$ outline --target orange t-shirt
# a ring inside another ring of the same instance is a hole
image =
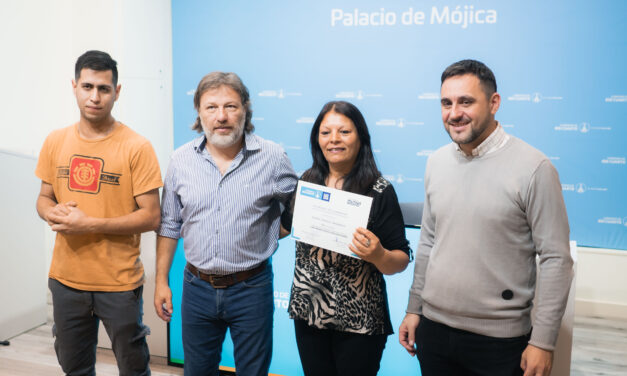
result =
[[[51,184],[58,203],[77,201],[79,209],[89,216],[103,218],[117,217],[129,214],[138,209],[134,197],[162,186],[161,174],[155,153],[149,141],[121,123],[117,123],[117,127],[105,138],[97,140],[86,140],[78,134],[78,124],[54,131],[47,137],[41,150],[35,174],[44,182]],[[140,234],[126,235],[91,234],[69,235],[57,233],[49,276],[70,287],[86,291],[129,291],[144,283],[144,269],[139,257]]]

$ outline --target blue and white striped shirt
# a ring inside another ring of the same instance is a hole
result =
[[[157,233],[162,236],[176,239],[183,237],[186,260],[203,272],[215,274],[228,274],[253,268],[271,256],[277,247],[280,222],[280,202],[285,203],[297,185],[297,177],[285,152],[279,145],[252,134],[245,134],[244,146],[234,159],[225,174],[221,175],[220,171],[205,147],[206,139],[204,135],[178,148],[172,156],[164,182],[162,202],[162,221]]]

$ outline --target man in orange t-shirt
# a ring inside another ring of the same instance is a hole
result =
[[[49,275],[49,286],[53,297],[55,349],[59,363],[66,374],[94,375],[98,327],[101,319],[109,335],[121,375],[149,375],[149,355],[145,337],[150,331],[142,322],[142,291],[144,280],[144,271],[139,256],[140,233],[157,229],[160,221],[160,212],[158,190],[163,184],[156,156],[150,142],[113,118],[111,112],[122,88],[117,83],[117,63],[105,52],[89,51],[78,58],[75,68],[75,79],[72,84],[80,112],[79,123],[52,132],[47,138],[40,153],[36,174],[42,181],[37,207],[38,213],[57,233]]]

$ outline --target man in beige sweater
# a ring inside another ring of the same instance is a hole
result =
[[[569,226],[557,172],[546,156],[516,137],[507,134],[494,118],[501,102],[493,72],[482,63],[474,60],[463,60],[448,67],[442,75],[441,108],[444,125],[453,142],[437,150],[428,160],[425,175],[425,200],[420,243],[417,251],[414,280],[410,292],[407,314],[399,329],[399,340],[411,355],[417,355],[424,375],[549,375],[552,356],[572,277],[572,261],[569,251]],[[535,294],[537,306],[532,329],[531,310]],[[535,291],[536,271],[541,289]],[[536,269],[536,256],[540,265]]]

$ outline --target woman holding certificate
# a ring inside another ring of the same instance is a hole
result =
[[[357,228],[348,247],[357,258],[297,241],[295,272],[288,311],[294,322],[298,348],[305,375],[376,375],[388,335],[393,333],[389,315],[386,290],[383,274],[393,274],[403,271],[409,262],[410,252],[398,199],[392,185],[382,177],[376,165],[372,151],[369,132],[362,114],[354,105],[343,101],[328,102],[320,112],[311,131],[310,142],[313,164],[301,177],[302,181],[371,197],[372,202],[366,228]],[[286,230],[291,228],[294,212],[294,200],[282,215],[282,225]]]

